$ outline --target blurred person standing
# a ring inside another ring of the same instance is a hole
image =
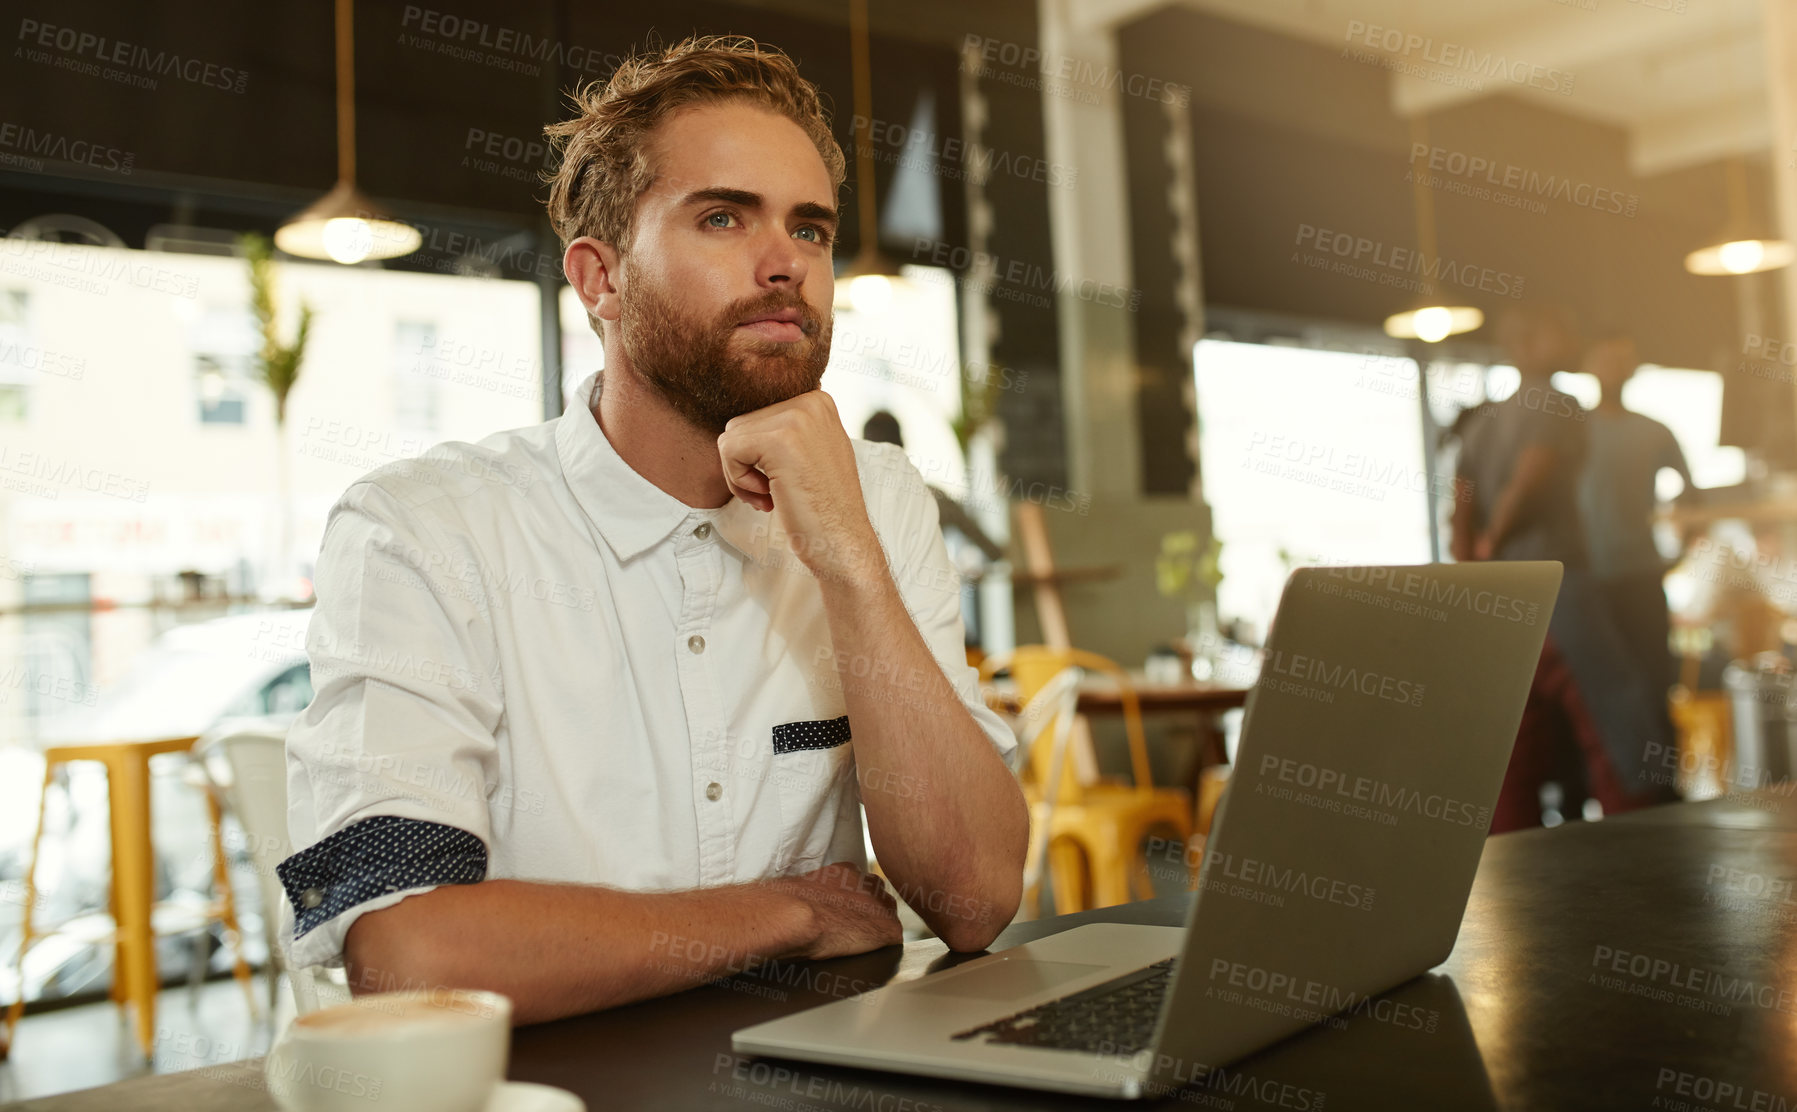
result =
[[[1592,573],[1637,667],[1652,685],[1656,713],[1667,714],[1665,696],[1675,679],[1675,667],[1669,645],[1670,621],[1663,581],[1669,564],[1655,544],[1652,521],[1657,504],[1656,479],[1662,469],[1674,470],[1683,482],[1683,500],[1690,500],[1695,489],[1687,463],[1671,431],[1659,421],[1624,408],[1621,391],[1640,365],[1634,342],[1625,336],[1613,336],[1592,346],[1584,366],[1601,384],[1602,397],[1588,420],[1589,451],[1578,494]]]
[[[1578,816],[1577,798],[1588,788],[1609,814],[1669,799],[1646,762],[1651,745],[1671,742],[1670,722],[1649,712],[1651,685],[1637,668],[1593,575],[1579,503],[1580,480],[1590,449],[1585,412],[1571,396],[1553,387],[1551,375],[1576,363],[1577,335],[1565,314],[1551,307],[1515,310],[1499,322],[1499,338],[1520,374],[1519,386],[1509,398],[1476,406],[1455,425],[1463,441],[1457,466],[1451,547],[1456,560],[1556,560],[1565,567],[1563,582],[1493,822],[1493,833],[1541,823],[1540,788],[1549,781],[1559,781],[1571,801],[1565,812]]]
[[[1458,465],[1452,545],[1456,559],[1559,560],[1569,569],[1587,566],[1584,532],[1577,503],[1577,481],[1586,457],[1585,413],[1576,400],[1552,386],[1551,376],[1568,365],[1577,345],[1569,320],[1555,309],[1514,311],[1500,322],[1499,337],[1521,376],[1516,392],[1500,402],[1487,402],[1466,413],[1459,425],[1463,443]]]

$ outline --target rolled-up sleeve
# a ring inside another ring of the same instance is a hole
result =
[[[961,604],[963,580],[950,559],[942,534],[936,502],[916,467],[897,447],[887,447],[875,465],[885,470],[878,480],[890,502],[891,524],[879,530],[903,602],[938,664],[961,700],[1001,757],[1009,761],[1017,743],[1011,728],[984,701],[977,669],[968,664]]]
[[[288,826],[296,852],[277,868],[285,891],[284,938],[295,966],[335,962],[356,918],[444,884],[477,882],[485,878],[491,837],[488,787],[499,780],[498,731],[503,704],[498,659],[476,550],[375,480],[353,485],[330,511],[315,577],[317,604],[306,635],[315,698],[289,730],[287,742]]]

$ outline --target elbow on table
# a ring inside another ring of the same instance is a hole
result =
[[[986,949],[1014,918],[1020,906],[1022,891],[1022,880],[1020,874],[1010,883],[992,886],[989,897],[975,905],[971,914],[949,918],[938,926],[938,937],[952,950],[959,952],[976,952]]]

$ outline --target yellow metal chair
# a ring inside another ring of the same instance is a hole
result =
[[[1140,844],[1151,830],[1166,829],[1183,841],[1192,835],[1193,804],[1186,790],[1153,786],[1138,702],[1126,671],[1108,658],[1082,650],[1020,645],[1013,653],[986,658],[980,669],[984,680],[1009,667],[1020,702],[1027,705],[1067,668],[1085,668],[1113,676],[1119,686],[1129,744],[1133,783],[1100,779],[1091,783],[1065,771],[1067,729],[1057,722],[1052,730],[1039,723],[1024,755],[1020,776],[1032,814],[1031,860],[1025,875],[1038,875],[1046,858],[1046,869],[1053,878],[1056,914],[1118,904],[1153,894]]]
[[[1199,794],[1194,832],[1199,841],[1209,837],[1215,815],[1230,781],[1231,769],[1229,765],[1216,765],[1204,769],[1200,775]]]
[[[1679,680],[1669,691],[1668,705],[1678,738],[1679,762],[1675,781],[1681,791],[1696,799],[1727,790],[1732,775],[1733,749],[1732,707],[1726,692],[1699,689],[1700,659],[1694,652],[1682,654]]]
[[[133,1005],[138,1038],[147,1059],[154,1055],[156,993],[159,987],[154,946],[154,862],[151,836],[150,759],[166,753],[189,753],[197,737],[61,745],[45,748],[45,778],[31,857],[26,871],[21,940],[18,952],[19,992],[0,1025],[0,1047],[7,1047],[24,1008],[23,971],[25,956],[34,942],[54,933],[54,928],[39,930],[32,920],[36,900],[35,875],[49,790],[59,766],[78,761],[94,761],[105,765],[109,791],[112,861],[111,905],[116,953],[111,995],[114,1003]],[[205,922],[220,921],[228,929],[235,956],[234,974],[250,999],[252,1014],[257,1013],[249,968],[242,956],[241,939],[220,831],[220,810],[208,792],[216,897],[205,912]]]

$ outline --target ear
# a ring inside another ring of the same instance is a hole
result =
[[[593,237],[582,236],[569,243],[564,255],[564,274],[590,316],[602,320],[616,322],[620,315],[619,291],[621,258],[616,248]]]

